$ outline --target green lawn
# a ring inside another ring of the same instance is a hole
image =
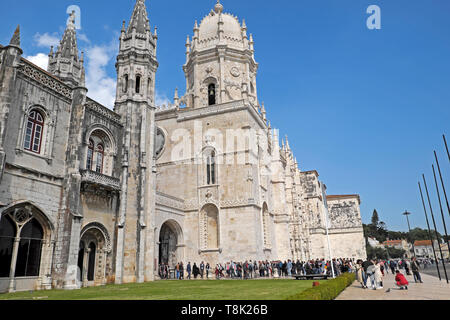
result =
[[[51,300],[283,300],[287,297],[312,287],[312,280],[292,280],[271,279],[267,280],[209,280],[157,281],[139,284],[109,285],[97,287],[93,287],[70,291],[64,290],[54,290],[27,292],[20,292],[8,294],[0,294],[0,300],[11,299],[17,300],[28,299]]]

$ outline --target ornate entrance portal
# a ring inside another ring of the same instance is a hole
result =
[[[177,262],[177,252],[176,254],[177,249],[178,239],[176,231],[167,221],[161,228],[159,240],[159,264],[167,264],[171,267],[175,266]]]

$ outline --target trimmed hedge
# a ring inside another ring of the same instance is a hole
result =
[[[328,280],[321,282],[319,286],[310,288],[290,297],[286,298],[286,300],[332,300],[336,298],[340,293],[354,282],[356,278],[356,273],[344,273],[338,277],[334,279]]]

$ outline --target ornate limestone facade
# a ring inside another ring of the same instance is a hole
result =
[[[89,98],[85,83],[83,54],[78,51],[73,16],[56,51],[50,50],[48,71],[43,70],[22,57],[19,27],[8,45],[0,49],[0,291],[59,288],[73,289],[81,286],[150,281],[157,278],[157,263],[168,263],[172,266],[179,261],[207,261],[211,264],[233,260],[271,260],[329,258],[326,235],[327,211],[333,257],[364,258],[366,254],[359,208],[360,200],[358,195],[324,196],[325,186],[319,182],[317,171],[301,171],[286,138],[280,145],[278,130],[271,129],[264,104],[259,102],[256,79],[258,67],[255,58],[253,36],[248,34],[245,22],[226,12],[219,2],[200,23],[195,22],[192,38],[186,40],[186,61],[183,68],[186,79],[186,93],[180,97],[176,88],[173,105],[155,106],[155,75],[158,67],[156,27],[152,33],[144,0],[137,0],[128,26],[123,22],[116,65],[117,75],[116,103],[108,108]]]

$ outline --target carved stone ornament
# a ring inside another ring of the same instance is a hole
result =
[[[238,77],[240,76],[240,72],[238,68],[237,67],[233,67],[232,69],[231,67],[230,74],[234,77]]]

